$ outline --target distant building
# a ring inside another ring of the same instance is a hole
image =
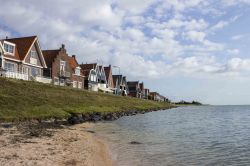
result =
[[[150,91],[149,89],[144,89],[144,97],[145,99],[149,99],[149,95]]]
[[[130,81],[128,82],[127,82],[129,93],[128,95],[132,97],[141,98],[141,90],[140,86],[139,81]]]
[[[107,85],[109,89],[114,90],[115,86],[114,85],[112,73],[112,68],[110,64],[109,66],[105,67],[104,68],[106,78],[107,82]]]
[[[149,95],[151,97],[148,97],[152,100],[161,102],[165,102],[166,101],[166,97],[163,96],[156,92],[150,92]]]
[[[72,57],[69,56],[68,59],[69,57],[69,64],[71,68],[71,76],[70,80],[72,81],[72,87],[75,88],[83,89],[84,87],[84,75],[82,71],[80,66],[77,61],[75,55],[72,55]]]
[[[85,76],[85,89],[87,89],[93,91],[101,91],[109,93],[113,93],[113,91],[108,88],[106,77],[104,69],[105,68],[101,65],[96,64],[98,63],[94,63],[90,64],[81,64],[80,66]]]
[[[139,98],[145,99],[145,94],[144,87],[144,83],[142,82],[143,83],[139,83],[140,90],[141,94],[140,92],[140,97]]]
[[[126,77],[121,75],[115,75],[111,76],[113,77],[114,90],[114,94],[118,95],[127,96],[128,94],[128,87]]]

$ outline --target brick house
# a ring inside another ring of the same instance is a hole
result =
[[[129,93],[128,95],[132,97],[141,98],[141,89],[140,88],[139,81],[130,81],[128,82],[127,82]]]
[[[68,57],[69,59],[69,64],[71,68],[71,76],[70,81],[71,79],[72,83],[73,88],[77,88],[82,89],[84,88],[84,76],[80,66],[77,61],[75,55],[72,55],[72,57]]]
[[[150,94],[149,95],[151,100],[162,102],[166,102],[167,100],[167,98],[161,95],[157,92],[150,92]]]
[[[109,89],[113,90],[115,88],[114,85],[112,74],[112,68],[110,64],[109,66],[105,67],[104,68],[106,78],[107,82],[107,85]]]
[[[140,93],[140,98],[145,99],[144,88],[144,83],[142,82],[143,83],[139,83],[140,90],[141,94]]]
[[[46,83],[50,83],[50,79],[43,78],[43,70],[47,67],[43,56],[37,36],[29,36],[31,37],[12,38],[8,38],[1,40],[1,46],[3,50],[4,48],[4,54],[1,55],[1,68],[3,72],[4,70],[4,76],[18,79],[29,80],[33,80]]]
[[[149,99],[149,96],[150,90],[145,88],[144,91],[144,97],[145,99]]]
[[[65,48],[65,45],[62,44],[61,48],[54,50],[44,50],[42,51],[48,68],[44,70],[44,76],[53,78],[52,79],[52,81],[54,85],[66,86],[66,85],[70,86],[72,85],[71,78],[72,67],[70,65],[69,61],[69,57]]]

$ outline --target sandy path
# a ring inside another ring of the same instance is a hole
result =
[[[87,166],[110,166],[114,165],[109,154],[108,149],[104,143],[95,137],[92,133],[88,132],[94,124],[87,123],[68,127],[66,127],[63,129],[53,129],[54,132],[52,137],[33,137],[29,139],[24,138],[22,139],[17,139],[21,134],[19,130],[15,127],[9,128],[0,128],[0,165],[17,166],[15,165],[35,166],[33,165],[50,166],[72,165]]]

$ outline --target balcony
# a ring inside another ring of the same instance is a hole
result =
[[[36,76],[35,79],[35,81],[43,83],[50,84],[52,81],[52,79],[40,76]]]
[[[61,70],[59,74],[60,77],[64,77],[67,78],[71,77],[71,76],[70,72],[64,71]]]
[[[6,71],[5,73],[5,77],[10,78],[18,79],[25,80],[29,80],[29,76],[26,74],[15,72]]]

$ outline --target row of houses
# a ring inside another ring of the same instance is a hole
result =
[[[144,88],[144,83],[137,81],[127,81],[126,76],[120,74],[115,76],[112,72],[112,65],[106,66],[96,63],[79,64],[76,59],[76,55],[69,55],[63,43],[60,48],[51,50],[42,50],[39,43],[37,36],[29,36],[31,37],[11,38],[6,37],[5,39],[0,40],[0,76],[18,79],[35,81],[62,86],[72,86],[73,88],[86,89],[93,91],[101,91],[107,93],[113,93],[117,95],[128,96],[145,99],[149,99],[159,101],[168,101],[167,98],[156,92],[150,92],[149,89]]]

